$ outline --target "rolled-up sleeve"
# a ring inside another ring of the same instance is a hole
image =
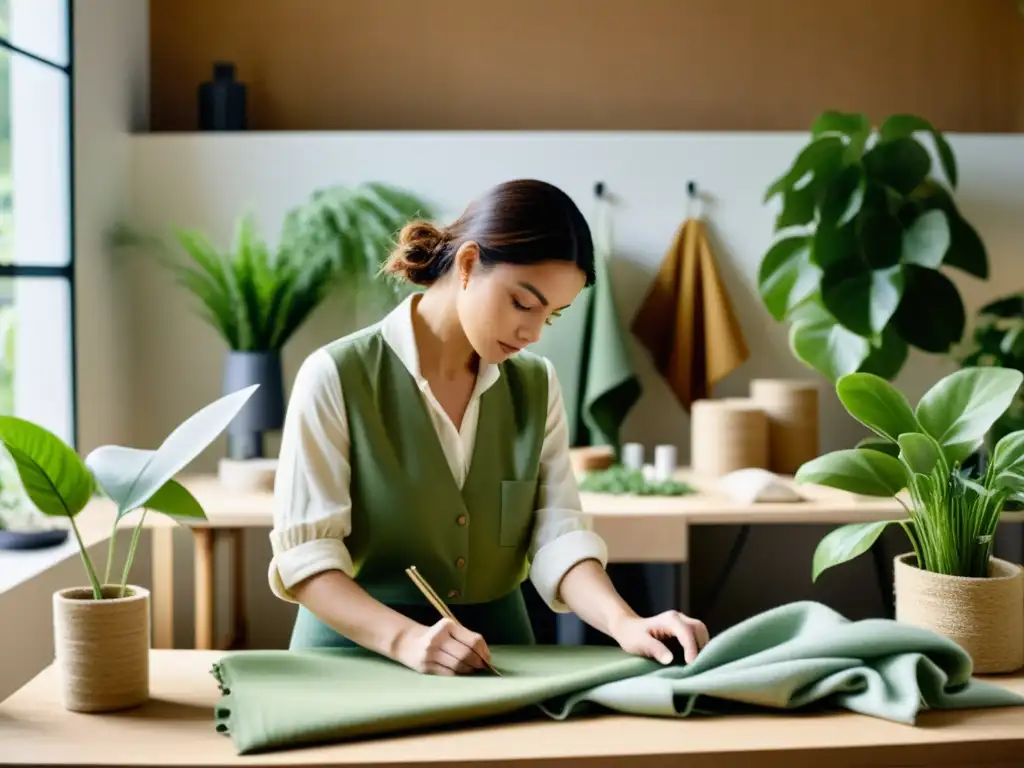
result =
[[[530,578],[540,596],[553,611],[562,613],[569,612],[569,607],[559,598],[559,589],[562,579],[568,571],[581,561],[594,559],[606,568],[608,557],[606,542],[593,530],[592,519],[582,512],[577,481],[570,461],[568,424],[560,386],[552,364],[545,360],[548,372],[549,392],[545,436],[541,452],[538,506],[530,553]]]
[[[270,535],[272,554],[268,575],[272,592],[285,601],[298,602],[291,591],[296,584],[318,573],[334,569],[354,575],[352,560],[344,541],[351,531],[350,462],[348,426],[339,378],[333,360],[325,350],[317,350],[304,360],[295,377],[283,428],[274,491],[274,523]]]

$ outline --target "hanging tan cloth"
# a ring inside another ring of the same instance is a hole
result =
[[[687,413],[695,400],[710,397],[713,386],[749,358],[749,348],[718,272],[708,240],[705,221],[692,216],[679,229],[655,279],[632,324],[631,331],[650,353],[658,370],[666,378]]]

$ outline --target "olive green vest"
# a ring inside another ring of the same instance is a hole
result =
[[[478,426],[468,475],[461,492],[450,470],[419,387],[398,356],[383,339],[379,324],[328,344],[327,349],[337,364],[350,433],[352,532],[345,540],[355,567],[356,580],[370,595],[387,604],[421,604],[425,600],[404,571],[413,564],[447,604],[478,603],[494,600],[515,589],[528,574],[527,552],[533,529],[538,487],[540,453],[545,431],[548,391],[547,373],[542,358],[524,352],[500,364],[501,376],[481,395]]]

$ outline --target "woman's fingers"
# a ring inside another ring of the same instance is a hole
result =
[[[482,636],[478,633],[474,632],[459,624],[453,623],[449,628],[449,633],[453,639],[465,646],[480,660],[480,668],[484,667],[486,662],[490,662],[490,652],[488,647]]]

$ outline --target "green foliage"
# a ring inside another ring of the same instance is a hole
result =
[[[96,449],[84,460],[60,438],[45,428],[18,417],[0,416],[0,442],[13,460],[28,498],[43,515],[67,518],[74,532],[95,599],[104,599],[101,587],[109,582],[118,522],[131,511],[143,507],[143,513],[134,531],[118,594],[123,596],[147,509],[152,509],[176,519],[206,519],[200,503],[173,478],[225,429],[258,387],[254,385],[225,396],[201,409],[175,429],[155,451],[105,445]],[[111,534],[105,579],[101,583],[74,520],[98,492],[116,503],[117,511]]]
[[[780,177],[767,190],[765,202],[778,197],[782,203],[773,228],[777,236],[763,257],[759,270],[759,292],[769,313],[779,322],[790,321],[789,344],[796,358],[833,381],[853,371],[870,372],[892,380],[905,363],[910,346],[932,353],[946,353],[963,337],[965,310],[957,289],[940,268],[954,267],[985,280],[988,275],[988,256],[980,237],[958,212],[949,189],[956,188],[958,173],[955,156],[943,135],[921,117],[899,114],[888,117],[876,132],[863,114],[825,111],[813,122],[810,140]],[[919,137],[929,135],[950,188],[932,176],[933,159]]]
[[[428,204],[401,189],[378,183],[368,183],[352,188],[338,187],[315,192],[308,201],[287,212],[277,246],[272,248],[258,232],[250,216],[240,217],[231,250],[221,251],[201,232],[189,229],[176,231],[177,240],[186,258],[160,256],[162,262],[197,301],[199,315],[216,330],[232,351],[278,351],[331,292],[340,286],[350,289],[349,297],[393,299],[400,289],[388,281],[377,279],[380,266],[391,249],[397,232],[412,218],[431,216]],[[119,244],[141,244],[143,238],[121,231],[115,241]]]
[[[1009,368],[1024,371],[1024,291],[1001,297],[980,308],[978,312],[970,346],[962,361],[964,366],[989,366]],[[1024,426],[1024,396],[1019,395],[989,433],[986,441],[989,453],[1001,436]]]
[[[845,525],[829,533],[820,542],[813,557],[812,580],[816,580],[823,571],[865,552],[888,525],[901,524],[911,541],[919,567],[937,573],[970,577],[985,577],[1000,516],[1007,501],[1024,499],[1024,430],[1007,434],[996,444],[991,460],[980,477],[971,477],[961,464],[980,446],[992,426],[1016,398],[1024,377],[1021,371],[992,367],[967,367],[946,376],[931,387],[912,410],[904,395],[881,376],[863,372],[844,374],[836,384],[837,395],[848,412],[877,435],[852,448],[827,453],[806,463],[798,469],[795,480],[830,486],[858,494],[897,497],[906,489],[909,496],[908,519]]]
[[[587,492],[618,494],[674,496],[693,494],[694,489],[686,483],[673,480],[665,481],[648,480],[642,471],[631,469],[621,465],[614,465],[608,469],[586,472],[580,482],[580,489]]]

